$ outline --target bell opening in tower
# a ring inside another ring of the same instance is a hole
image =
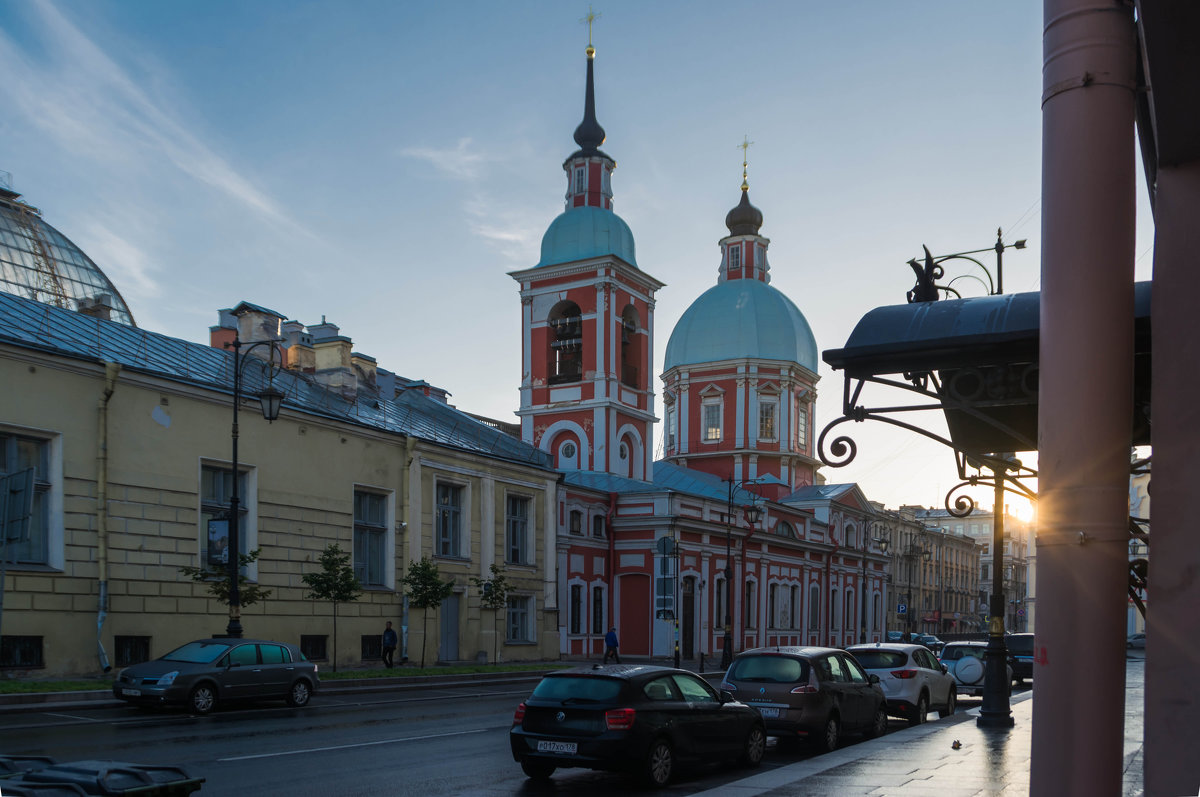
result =
[[[548,353],[548,371],[550,384],[559,384],[569,382],[580,381],[582,377],[582,360],[583,348],[582,325],[582,314],[579,307],[574,302],[564,301],[556,305],[551,312],[548,321],[551,332]]]

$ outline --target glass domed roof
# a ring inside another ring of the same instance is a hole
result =
[[[814,373],[818,370],[817,348],[815,338],[805,317],[792,301],[780,291],[756,279],[736,279],[721,282],[700,295],[683,314],[673,330],[667,345],[664,361],[666,370],[679,366],[746,358],[778,360],[798,363]]]
[[[117,289],[101,270],[87,255],[55,228],[43,220],[39,211],[19,200],[19,194],[0,186],[0,290],[9,293],[66,309],[82,311],[131,326],[136,326],[131,313]]]

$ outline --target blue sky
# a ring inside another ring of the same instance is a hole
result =
[[[446,387],[464,410],[512,420],[520,377],[520,302],[509,272],[536,264],[541,234],[563,207],[563,159],[575,149],[571,134],[582,116],[586,2],[392,2],[0,0],[0,167],[30,203],[93,258],[119,287],[141,327],[204,342],[220,308],[251,300],[308,324],[326,317],[385,368]],[[906,262],[926,244],[937,254],[988,247],[1003,226],[1006,240],[1029,239],[1029,248],[1005,256],[1004,286],[1009,293],[1039,287],[1041,2],[684,2],[595,2],[597,116],[609,135],[603,149],[616,159],[615,209],[634,231],[640,268],[666,283],[656,309],[656,371],[674,322],[716,278],[725,213],[739,200],[742,137],[748,135],[751,199],[763,211],[774,282],[807,315],[821,350],[842,346],[858,318],[877,305],[902,303],[913,278]],[[858,481],[875,501],[937,505],[955,481],[951,453],[905,432],[854,424],[859,453],[854,465],[824,472],[829,481]],[[840,412],[841,376],[823,367],[815,425],[818,430]],[[1143,190],[1139,195],[1138,276],[1149,278],[1152,234]]]

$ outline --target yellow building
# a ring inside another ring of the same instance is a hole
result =
[[[245,303],[223,315],[213,341],[236,330],[243,345],[274,336],[289,368],[272,371],[264,360],[270,345],[245,353],[238,461],[241,550],[262,552],[246,576],[272,594],[241,611],[245,635],[294,642],[312,658],[347,667],[379,664],[379,638],[387,619],[406,632],[409,657],[446,661],[498,656],[507,661],[558,657],[554,546],[557,475],[544,453],[446,404],[430,386],[398,379],[351,350],[333,325],[307,329],[263,308]],[[228,609],[180,571],[181,566],[223,565],[222,539],[229,506],[234,355],[227,350],[166,337],[132,326],[0,292],[0,473],[36,468],[35,512],[29,540],[8,544],[0,630],[0,674],[47,676],[92,673],[158,656],[185,641],[224,633]],[[350,554],[365,591],[357,601],[339,606],[336,646],[330,604],[308,600],[302,579],[331,542]],[[455,591],[437,612],[408,611],[398,579],[420,557],[431,557]],[[506,610],[480,609],[480,590],[470,579],[488,579],[493,562],[502,568],[511,588]],[[268,379],[285,394],[279,420],[265,423],[252,396]]]

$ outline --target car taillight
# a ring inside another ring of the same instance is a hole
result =
[[[636,713],[636,710],[631,708],[624,708],[622,709],[615,709],[606,711],[605,716],[606,726],[608,730],[628,730],[633,726]]]
[[[897,670],[890,673],[893,677],[900,679],[909,679],[914,678],[917,674],[915,670]]]
[[[810,683],[793,688],[790,692],[792,694],[816,694],[819,690],[817,687]]]
[[[519,725],[523,723],[523,719],[526,711],[526,707],[524,703],[520,703],[516,709],[514,714],[513,721],[513,725]]]

